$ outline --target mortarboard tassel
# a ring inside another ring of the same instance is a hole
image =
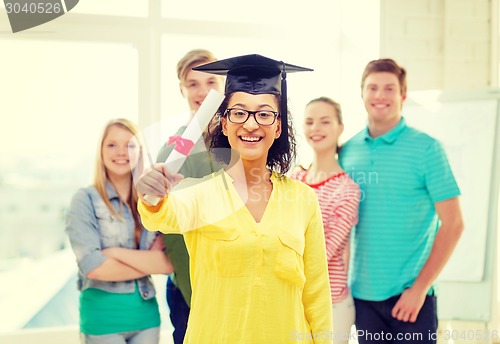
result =
[[[282,65],[281,80],[281,101],[280,112],[282,124],[282,132],[284,133],[288,133],[288,121],[287,117],[288,113],[287,108],[287,93],[286,72],[286,64],[282,61],[281,60]]]

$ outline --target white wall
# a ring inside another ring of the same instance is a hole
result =
[[[489,0],[382,0],[381,11],[381,55],[393,57],[408,69],[409,87],[414,90],[437,89],[459,89],[482,88],[489,86],[494,86],[491,60],[492,52],[492,16],[498,17],[498,13],[492,14],[493,2]]]

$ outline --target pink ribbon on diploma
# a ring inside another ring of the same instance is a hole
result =
[[[174,149],[180,153],[186,156],[188,155],[195,145],[193,141],[190,140],[177,135],[175,136],[171,136],[168,141],[167,145],[171,145],[171,144],[175,143],[175,145]]]

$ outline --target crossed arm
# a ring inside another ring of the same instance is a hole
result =
[[[152,274],[167,274],[173,272],[173,268],[168,256],[164,254],[163,249],[164,248],[161,236],[157,236],[152,246],[149,250],[140,250],[117,247],[113,247],[102,250],[103,254],[108,258],[100,265],[88,273],[87,277],[98,280],[107,281],[122,281],[140,278]]]

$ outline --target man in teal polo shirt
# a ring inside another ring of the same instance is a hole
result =
[[[371,61],[366,67],[361,82],[362,96],[368,116],[368,126],[348,141],[341,149],[340,162],[343,168],[360,186],[362,194],[359,210],[359,221],[354,234],[352,251],[351,280],[352,295],[355,299],[357,336],[360,344],[402,342],[436,343],[437,319],[436,298],[433,283],[449,258],[457,243],[463,229],[463,224],[459,201],[460,192],[443,149],[438,141],[426,134],[408,126],[401,114],[402,105],[406,97],[406,71],[390,58]]]

